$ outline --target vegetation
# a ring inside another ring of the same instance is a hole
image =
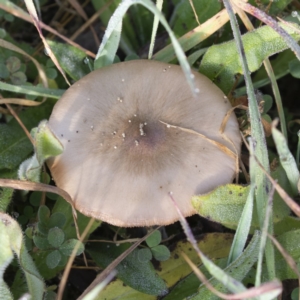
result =
[[[299,169],[300,147],[298,98],[300,71],[300,49],[297,43],[300,39],[299,15],[300,3],[295,0],[248,0],[189,0],[157,1],[156,5],[149,0],[34,1],[0,0],[0,117],[0,245],[0,283],[1,299],[135,299],[300,299],[299,281],[300,245]],[[191,68],[205,74],[225,93],[234,108],[227,114],[236,113],[244,142],[239,163],[240,173],[235,183],[222,186],[206,195],[195,195],[191,200],[199,215],[186,219],[179,214],[180,222],[160,228],[119,228],[87,217],[73,210],[67,193],[55,186],[50,173],[44,163],[47,158],[61,153],[60,143],[43,120],[48,120],[54,104],[69,86],[93,70],[119,61],[147,58],[181,65],[190,86],[194,90]]]

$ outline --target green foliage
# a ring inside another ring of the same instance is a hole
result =
[[[168,248],[164,245],[159,245],[161,241],[161,235],[160,231],[156,230],[146,239],[146,244],[149,246],[150,254],[148,254],[149,257],[151,253],[151,256],[149,260],[152,258],[152,254],[154,258],[159,261],[163,261],[169,259],[170,255],[170,252]],[[145,249],[141,249],[140,251],[144,250]]]
[[[279,280],[297,278],[283,257],[267,243],[267,249],[264,253],[263,244],[266,232],[253,238],[248,246],[244,249],[251,217],[252,205],[254,200],[251,234],[256,229],[262,230],[270,187],[264,180],[263,174],[254,161],[250,162],[251,184],[247,187],[243,178],[238,184],[222,186],[206,195],[196,196],[192,200],[199,214],[233,229],[239,227],[234,240],[231,234],[212,233],[202,235],[198,246],[204,254],[202,262],[192,249],[190,243],[182,240],[182,233],[177,225],[166,227],[167,235],[175,234],[176,246],[168,238],[163,245],[160,231],[156,230],[138,247],[117,266],[118,278],[109,284],[96,299],[154,299],[158,296],[165,300],[198,299],[211,299],[215,298],[199,280],[180,254],[184,252],[215,286],[222,292],[237,292],[245,290],[245,286],[256,284],[253,278],[261,276],[257,271],[262,266],[262,282],[271,280],[272,262]],[[240,86],[234,92],[237,97],[246,93],[243,80],[236,81],[236,75],[245,73],[248,96],[248,112],[238,112],[241,129],[248,134],[258,143],[254,153],[268,170],[267,151],[258,152],[263,148],[274,154],[276,146],[279,159],[272,162],[272,176],[290,196],[298,195],[299,181],[298,159],[294,160],[295,136],[291,136],[287,140],[276,128],[272,129],[273,137],[264,142],[263,128],[258,126],[261,117],[271,123],[274,113],[273,97],[278,108],[281,124],[283,112],[278,105],[278,93],[272,84],[274,94],[252,97],[253,90],[240,61],[243,51],[238,52],[234,41],[228,41],[232,36],[228,26],[219,27],[227,21],[222,13],[206,28],[199,27],[191,5],[193,4],[201,25],[207,20],[213,20],[223,6],[221,2],[214,0],[185,1],[175,0],[163,4],[163,15],[159,13],[151,1],[146,0],[120,1],[91,0],[96,12],[99,10],[100,28],[107,28],[95,62],[96,68],[119,61],[146,58],[153,25],[153,13],[162,23],[158,30],[154,59],[170,62],[179,59],[192,88],[191,73],[183,49],[188,57],[188,61],[196,70],[203,54],[200,70],[210,77],[227,94],[236,82]],[[44,280],[52,279],[56,282],[75,246],[79,243],[78,256],[87,248],[94,264],[104,268],[121,254],[129,248],[130,244],[92,243],[85,245],[78,240],[71,208],[67,202],[57,195],[38,192],[23,193],[7,188],[0,188],[0,211],[12,214],[22,226],[23,232],[15,220],[1,213],[0,230],[0,286],[2,299],[20,299],[28,290],[33,299],[56,299],[52,287],[45,289]],[[0,13],[0,38],[12,43],[36,59],[45,73],[50,88],[44,88],[33,63],[19,52],[4,47],[0,49],[0,79],[1,98],[26,98],[41,101],[43,96],[47,98],[46,102],[37,107],[13,106],[25,127],[30,131],[36,142],[34,148],[15,119],[5,112],[6,107],[1,105],[0,142],[0,177],[16,179],[17,169],[22,161],[20,174],[22,179],[53,184],[47,170],[41,174],[44,161],[51,156],[60,154],[63,150],[58,139],[42,120],[49,118],[54,103],[64,92],[66,85],[50,58],[19,39],[25,24],[9,12],[17,12],[24,19],[30,19],[30,15],[13,1],[0,1],[1,8]],[[300,79],[300,65],[293,52],[286,50],[287,46],[283,39],[268,26],[260,26],[254,22],[257,29],[242,36],[249,68],[253,75],[254,87],[259,88],[270,83],[271,76],[261,66],[263,60],[273,54],[278,53],[271,63],[276,80],[290,74],[296,79]],[[290,216],[290,210],[275,191],[269,233],[275,234],[279,242],[290,254],[299,266],[299,238],[300,222],[298,217]],[[94,61],[78,48],[52,39],[48,41],[62,68],[74,82],[92,71]],[[270,0],[250,1],[253,5],[277,16],[289,14],[294,7],[290,0],[273,1],[269,8]],[[92,238],[111,239],[114,233],[120,239],[134,238],[135,230],[103,226]],[[80,234],[85,230],[90,218],[78,213],[77,223]],[[288,25],[281,25],[298,40],[300,35]],[[37,10],[45,14],[43,7],[47,1],[36,1]],[[86,238],[99,227],[101,221],[95,221]],[[292,112],[288,112],[288,102],[284,108],[289,119],[297,116]],[[168,32],[173,45],[166,45],[168,37],[164,36],[164,27]],[[63,34],[68,37],[69,26],[65,26]],[[298,290],[293,290],[292,298],[297,298]],[[196,218],[191,223],[198,233],[200,228],[194,226]],[[232,247],[236,250],[235,255],[229,254]],[[248,172],[247,159],[242,158]],[[72,25],[72,30],[78,25],[76,20]],[[260,299],[269,299],[267,295],[262,295]],[[17,263],[12,261],[14,253]],[[266,256],[266,264],[261,261]],[[265,104],[259,103],[262,97]],[[297,18],[288,18],[294,22]]]
[[[80,255],[84,250],[84,245],[76,239],[70,239],[66,240],[66,235],[62,228],[63,228],[67,221],[65,215],[59,212],[51,214],[48,207],[41,205],[38,212],[38,217],[39,221],[36,226],[32,238],[35,246],[41,250],[47,251],[46,263],[49,268],[53,269],[60,265],[64,266],[67,261],[66,256],[70,256],[74,247],[76,243],[80,243],[80,246],[76,254],[76,255]]]
[[[295,160],[288,147],[286,139],[284,138],[283,134],[274,127],[272,129],[272,134],[276,147],[277,151],[279,155],[280,162],[285,171],[288,178],[293,191],[293,194],[296,195],[300,192],[298,187],[299,181],[299,171]]]
[[[146,239],[147,246],[148,245],[150,247],[154,247],[160,244],[161,240],[161,235],[160,231],[156,230]]]
[[[141,292],[152,295],[159,295],[161,296],[167,294],[167,288],[164,281],[159,277],[157,275],[150,261],[139,260],[140,254],[139,255],[140,250],[136,249],[125,258],[117,267],[118,274],[117,275],[124,283]],[[101,243],[95,243],[87,248],[88,252],[97,264],[102,267],[106,267],[112,260],[116,258],[130,246],[127,244],[122,244],[118,246],[113,244]]]
[[[226,95],[231,89],[236,81],[235,74],[243,74],[242,68],[234,40],[226,43],[210,47],[204,56],[201,64],[200,71],[215,82],[224,92]],[[253,72],[259,69],[264,59],[274,54],[287,49],[287,45],[279,35],[269,26],[263,26],[242,36],[242,39],[250,72]],[[297,40],[299,40],[300,36],[292,30],[290,26],[284,25],[280,25]],[[298,24],[294,24],[292,25],[298,28]]]
[[[33,128],[31,133],[33,137],[35,146],[35,154],[31,158],[24,161],[20,166],[18,171],[18,175],[21,180],[27,180],[35,182],[40,182],[40,177],[45,160],[51,157],[59,155],[63,152],[63,146],[59,140],[51,130],[47,124],[46,120],[40,122],[39,126],[37,128]]]
[[[90,71],[88,66],[85,62],[86,54],[81,50],[70,45],[63,44],[48,40],[49,45],[56,56],[61,66],[66,73],[74,80],[78,80],[89,73]]]
[[[241,256],[240,256],[233,262],[224,269],[225,273],[231,275],[232,277],[240,282],[248,273],[251,269],[254,264],[257,260],[257,256],[259,249],[259,240],[258,235],[254,235],[253,239]],[[190,298],[194,300],[199,299],[218,299],[218,297],[208,290],[203,283],[199,288],[198,292]],[[211,278],[211,283],[220,291],[224,292],[228,290],[220,281],[215,278]]]
[[[292,293],[291,296],[291,300],[298,300],[299,298],[299,288],[295,288]]]
[[[155,259],[159,261],[163,261],[167,260],[170,256],[170,252],[168,248],[164,245],[158,245],[156,246],[151,248],[151,251]]]
[[[32,153],[33,147],[28,138],[25,134],[23,130],[15,119],[13,119],[6,124],[0,124],[0,142],[1,146],[0,151],[0,169],[8,169],[12,170],[19,166],[20,163]],[[36,107],[22,111],[19,116],[26,128],[32,128],[37,126],[40,120],[48,118],[50,114],[53,105],[49,102]]]
[[[3,273],[8,265],[12,260],[14,252],[17,257],[20,267],[25,275],[28,290],[31,295],[32,299],[42,299],[44,292],[45,287],[43,280],[40,275],[36,268],[32,259],[28,253],[23,240],[23,235],[22,231],[17,222],[6,214],[0,213],[0,227],[1,241],[0,245],[1,249],[0,263],[2,274],[0,274],[0,282],[3,298],[4,299],[10,299],[10,292],[7,286],[3,280]]]
[[[172,18],[173,18],[173,22],[172,26],[175,33],[180,36],[193,29],[198,26],[194,12],[189,1],[182,1],[174,0],[172,1],[176,6]],[[200,23],[201,24],[214,15],[221,9],[221,2],[217,0],[201,0],[197,1],[194,1],[193,4],[198,18]]]
[[[220,223],[225,226],[232,229],[236,229],[249,192],[250,186],[244,187],[239,185],[227,184],[228,185],[221,186],[206,195],[194,196],[192,200],[193,205],[200,215]],[[282,200],[276,191],[273,198],[274,206],[274,214],[273,216],[275,224],[289,215],[290,210]],[[293,194],[292,190],[284,170],[281,166],[278,166],[272,173],[272,177],[278,180],[278,183],[291,195]],[[253,211],[253,215],[251,227],[252,233],[255,228],[259,228],[259,224],[256,205]]]

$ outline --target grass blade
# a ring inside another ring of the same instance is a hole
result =
[[[150,45],[149,50],[148,59],[151,59],[152,57],[155,43],[155,39],[159,23],[159,19],[157,15],[155,15],[154,18],[153,27],[152,32]],[[161,12],[163,3],[163,0],[157,0],[156,6],[159,11]]]
[[[295,160],[288,147],[287,141],[283,135],[280,131],[276,129],[274,122],[273,121],[272,132],[273,140],[274,140],[277,151],[279,155],[280,162],[285,171],[288,178],[291,186],[293,190],[294,195],[297,195],[299,193],[298,188],[299,176],[299,171]]]
[[[254,152],[255,156],[259,159],[265,169],[269,174],[269,167],[268,154],[265,139],[264,132],[253,86],[251,79],[250,74],[245,55],[245,51],[242,42],[241,36],[236,18],[231,6],[228,0],[223,0],[225,8],[227,9],[230,19],[232,29],[237,46],[245,80],[249,102],[249,112],[251,124],[251,135],[256,146]],[[257,188],[256,193],[256,198],[257,210],[261,228],[263,228],[266,213],[268,196],[266,192],[270,190],[269,183],[265,175],[255,163],[255,183]],[[269,275],[269,279],[275,278],[275,265],[273,245],[269,242],[266,251],[266,259]],[[272,216],[270,216],[269,233],[272,234],[273,232]],[[257,281],[257,285],[261,284]]]
[[[64,90],[56,89],[50,89],[37,86],[30,86],[14,85],[0,81],[0,90],[10,91],[11,92],[29,95],[35,96],[46,97],[55,99],[59,99],[62,95],[64,92]]]
[[[175,52],[186,77],[188,83],[194,95],[196,95],[199,91],[195,87],[194,80],[194,76],[191,72],[191,69],[189,65],[186,57],[180,45],[170,27],[162,14],[150,0],[124,0],[118,7],[111,18],[101,44],[99,48],[95,62],[95,69],[112,63],[118,48],[119,43],[117,42],[118,38],[113,36],[115,31],[121,26],[123,17],[130,6],[136,4],[140,4],[144,6],[152,12],[160,21],[165,28],[169,35],[171,40],[174,47]],[[107,49],[108,45],[110,50],[109,54],[107,53]]]

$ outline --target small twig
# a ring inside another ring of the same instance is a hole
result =
[[[118,257],[99,274],[96,278],[84,292],[78,299],[78,300],[82,300],[86,294],[87,294],[105,279],[117,266],[120,263],[135,249],[153,233],[153,231],[152,231],[138,241],[125,251]]]
[[[9,104],[6,103],[6,105],[8,109],[13,116],[19,124],[24,131],[26,135],[32,144],[34,146],[35,146],[35,142],[34,140],[25,126],[21,120]]]
[[[80,242],[83,242],[84,239],[88,233],[93,224],[95,220],[94,218],[91,218],[89,222],[84,231],[80,237],[79,242],[77,242],[74,248],[66,266],[60,283],[57,295],[57,300],[61,300],[63,295],[63,294],[67,281],[73,262],[76,256],[76,254],[80,246]]]

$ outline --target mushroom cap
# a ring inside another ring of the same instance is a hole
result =
[[[119,63],[93,71],[70,87],[56,104],[49,121],[49,126],[64,145],[64,153],[47,161],[56,185],[69,193],[77,210],[84,214],[107,222],[114,225],[127,227],[171,224],[179,219],[178,214],[169,196],[169,192],[173,192],[173,197],[184,216],[189,216],[196,213],[191,202],[192,195],[206,193],[218,186],[232,181],[236,169],[235,158],[227,154],[208,140],[213,140],[226,146],[235,153],[240,151],[240,137],[238,125],[234,114],[230,117],[227,123],[225,134],[232,144],[219,133],[219,128],[226,113],[231,107],[229,102],[220,89],[204,76],[195,72],[195,83],[200,92],[194,97],[181,68],[175,65],[169,65],[161,62],[145,60],[138,60]],[[181,128],[188,129],[206,136],[205,138]]]

